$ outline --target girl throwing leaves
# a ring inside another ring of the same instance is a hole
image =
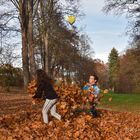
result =
[[[36,72],[37,88],[37,90],[34,96],[33,95],[33,99],[40,98],[41,98],[44,91],[46,101],[45,101],[42,111],[43,119],[44,123],[46,123],[47,125],[48,121],[48,111],[50,110],[51,115],[58,119],[58,120],[62,120],[61,119],[60,113],[59,115],[56,111],[56,103],[59,97],[58,96],[52,85],[52,79],[49,77],[48,76],[42,69],[38,69]],[[32,101],[35,103],[35,100]]]

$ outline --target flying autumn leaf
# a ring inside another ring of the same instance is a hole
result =
[[[112,101],[112,97],[111,96],[108,100],[111,102]]]
[[[106,94],[110,91],[107,89],[106,89],[102,92],[105,94]]]

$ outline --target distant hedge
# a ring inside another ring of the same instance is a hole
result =
[[[0,85],[4,87],[16,86],[20,87],[23,86],[23,72],[21,68],[15,68],[12,66],[8,64],[4,64],[6,65],[0,65]]]

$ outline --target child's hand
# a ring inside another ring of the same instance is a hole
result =
[[[36,104],[36,100],[34,98],[32,101],[33,106],[34,105]]]

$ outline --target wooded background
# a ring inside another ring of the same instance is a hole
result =
[[[62,78],[69,82],[73,81],[82,86],[87,81],[90,74],[97,74],[99,78],[99,85],[101,89],[109,88],[119,93],[140,93],[140,22],[140,4],[139,0],[130,1],[124,0],[121,1],[117,0],[105,0],[105,5],[103,8],[103,12],[108,13],[112,11],[116,14],[126,14],[131,24],[129,24],[127,33],[130,34],[130,42],[129,46],[124,53],[120,55],[114,47],[110,52],[108,62],[106,65],[102,60],[92,58],[93,51],[91,49],[90,38],[85,34],[75,25],[70,25],[66,20],[66,16],[73,15],[78,19],[82,19],[84,15],[80,9],[78,0],[65,0],[66,4],[62,4],[60,0],[1,0],[0,3],[0,86],[22,86],[27,87],[28,84],[34,77],[36,69],[41,68],[45,70],[53,79]],[[22,54],[18,56],[17,50],[21,39],[22,47]],[[15,67],[15,63],[22,58],[22,68]],[[15,38],[22,38],[14,41]]]

